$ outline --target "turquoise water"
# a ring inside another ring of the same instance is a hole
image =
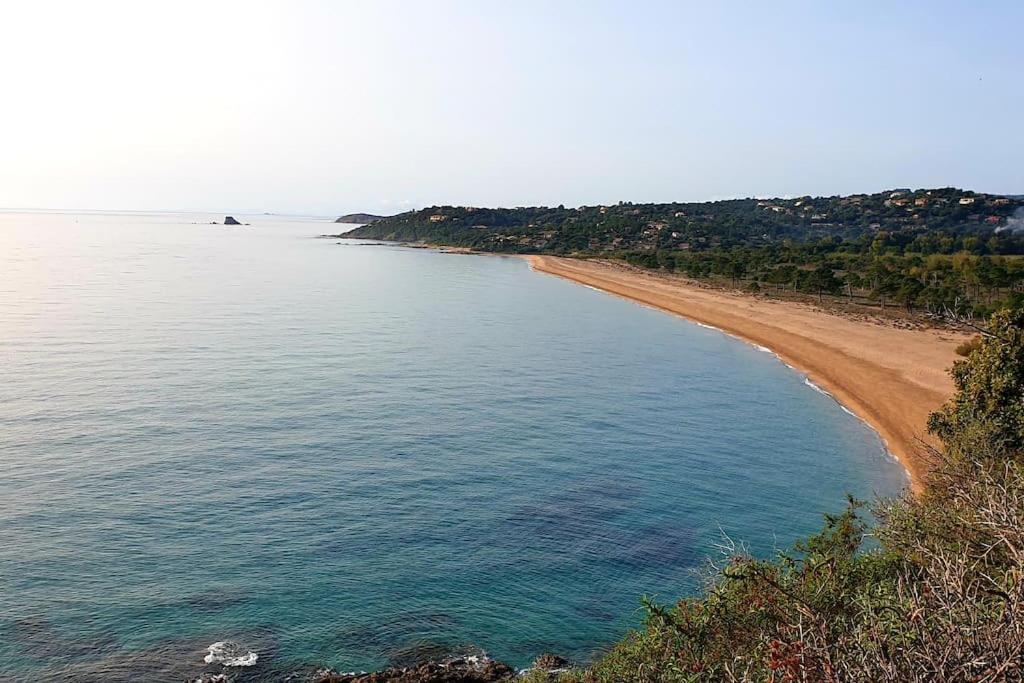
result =
[[[256,667],[232,669],[238,680],[274,680],[310,664],[355,670],[471,645],[520,666],[547,649],[583,661],[638,622],[638,597],[647,593],[667,602],[695,590],[701,568],[725,533],[763,555],[818,526],[821,512],[840,510],[847,490],[863,497],[899,490],[905,477],[871,431],[771,355],[717,332],[529,269],[519,258],[466,256],[311,238],[334,227],[323,221],[252,216],[246,229],[205,225],[211,215],[5,214],[0,225],[0,679],[178,680],[203,670],[207,645],[228,639],[259,655]]]

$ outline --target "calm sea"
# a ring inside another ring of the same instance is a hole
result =
[[[275,680],[310,665],[358,670],[473,646],[519,666],[548,650],[583,661],[638,623],[640,595],[671,601],[696,590],[700,570],[725,535],[764,555],[819,526],[821,512],[841,510],[847,491],[862,497],[897,492],[906,480],[875,434],[770,354],[705,328],[529,269],[525,261],[315,239],[336,227],[323,220],[249,216],[250,227],[213,226],[200,214],[1,213],[0,218],[0,680],[179,680],[202,671],[209,644],[231,640],[241,656],[258,655],[255,666],[231,668],[238,680]]]

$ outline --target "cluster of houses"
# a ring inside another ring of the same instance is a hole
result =
[[[887,194],[882,202],[882,207],[904,209],[910,216],[903,218],[888,218],[889,222],[908,224],[923,221],[925,217],[917,211],[931,207],[939,207],[954,204],[959,207],[969,207],[982,210],[966,217],[969,222],[984,222],[991,225],[998,225],[1004,220],[1002,216],[992,212],[998,207],[1005,207],[1012,203],[1008,197],[991,197],[986,195],[938,193],[934,191],[915,192],[908,190],[896,190]],[[824,228],[837,226],[828,215],[807,198],[794,200],[763,200],[757,202],[757,207],[762,210],[809,219],[816,227]],[[877,195],[853,195],[838,199],[838,207],[860,207],[867,201],[873,198],[877,201]],[[863,208],[864,215],[869,216],[877,213],[870,208]],[[881,229],[881,222],[870,223],[870,228],[876,230]],[[989,211],[988,216],[984,212],[985,208]]]

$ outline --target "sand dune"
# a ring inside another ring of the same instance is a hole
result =
[[[894,326],[853,320],[806,305],[701,288],[678,279],[640,272],[602,262],[545,256],[529,256],[529,261],[535,270],[563,277],[712,326],[773,350],[781,359],[807,374],[809,378],[878,431],[890,450],[908,469],[914,489],[918,489],[927,466],[921,446],[932,441],[926,433],[926,417],[952,393],[953,385],[947,371],[957,358],[954,348],[968,336],[944,330],[901,329]]]

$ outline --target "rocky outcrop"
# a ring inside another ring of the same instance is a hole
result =
[[[243,225],[232,216],[227,216],[224,220],[224,225]]]
[[[314,683],[491,683],[511,681],[515,678],[517,672],[506,664],[481,656],[467,656],[454,658],[438,662],[428,662],[409,667],[397,668],[390,668],[371,673],[348,673],[322,672],[314,679]]]
[[[560,656],[549,653],[544,653],[537,657],[533,664],[533,668],[548,671],[557,671],[566,669],[570,667],[570,662]]]
[[[356,213],[340,216],[333,222],[337,223],[360,224],[368,224],[386,218],[385,216],[363,213]]]

